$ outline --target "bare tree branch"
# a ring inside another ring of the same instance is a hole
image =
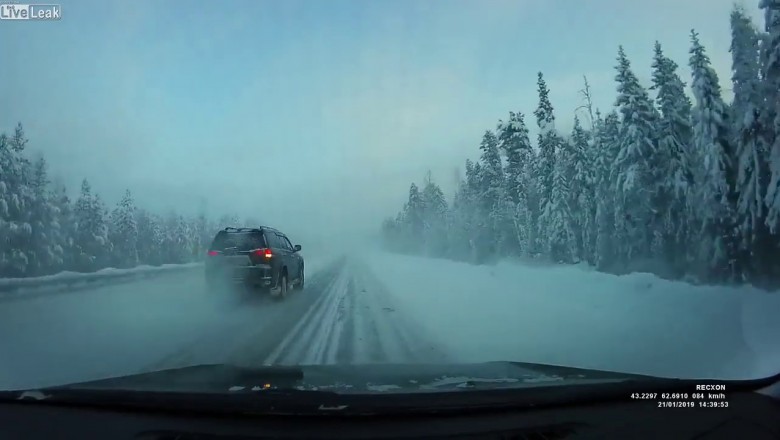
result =
[[[586,110],[590,121],[591,130],[595,130],[595,120],[593,112],[592,94],[590,85],[588,81],[587,76],[583,75],[584,81],[584,89],[579,90],[581,95],[582,95],[585,102],[584,104],[576,108],[575,112],[582,110]]]

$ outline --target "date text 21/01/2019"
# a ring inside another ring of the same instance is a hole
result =
[[[694,392],[642,392],[632,393],[629,397],[633,400],[648,400],[657,401],[657,406],[663,408],[724,408],[728,407],[728,401],[726,400],[725,385],[697,385]]]

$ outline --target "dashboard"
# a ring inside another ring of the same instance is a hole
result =
[[[625,400],[599,403],[494,412],[484,410],[445,415],[387,416],[277,416],[244,414],[231,416],[189,412],[167,412],[81,406],[68,406],[26,401],[0,403],[0,439],[55,439],[200,440],[337,439],[431,439],[447,438],[468,439],[597,439],[605,438],[628,439],[747,439],[756,440],[780,438],[780,404],[775,386],[768,393],[742,392],[731,393],[719,404],[664,404],[659,402],[687,402],[683,400],[664,400],[657,396],[628,396]]]

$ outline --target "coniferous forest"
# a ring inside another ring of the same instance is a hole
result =
[[[508,257],[533,258],[560,264],[586,263],[606,273],[650,272],[666,278],[708,283],[748,283],[769,288],[780,286],[780,0],[760,0],[765,22],[760,28],[737,6],[730,16],[733,96],[727,96],[696,32],[691,30],[689,59],[691,78],[680,78],[678,62],[667,57],[657,41],[652,52],[652,84],[642,85],[622,47],[618,48],[615,66],[616,95],[613,108],[594,109],[586,79],[583,90],[586,117],[575,117],[570,134],[557,131],[555,114],[542,72],[537,75],[538,102],[532,112],[511,111],[481,138],[479,159],[465,162],[465,175],[450,202],[429,174],[420,186],[412,182],[406,203],[394,218],[387,218],[382,225],[383,243],[389,250],[481,263]],[[528,125],[538,126],[538,138],[531,140]]]
[[[481,263],[508,257],[532,258],[561,264],[586,263],[609,273],[651,272],[666,278],[713,283],[745,283],[774,288],[780,284],[780,0],[760,0],[765,22],[759,27],[737,6],[731,14],[732,93],[725,92],[696,33],[691,31],[688,63],[692,78],[680,78],[678,62],[667,57],[658,42],[652,49],[652,84],[642,85],[622,48],[618,49],[615,67],[616,96],[613,109],[593,108],[586,80],[583,84],[585,116],[574,118],[571,133],[556,131],[556,117],[542,72],[537,76],[538,101],[531,112],[513,111],[482,135],[478,160],[466,160],[464,177],[450,201],[429,174],[420,186],[412,182],[402,211],[382,224],[383,243],[389,250]],[[109,207],[85,179],[76,200],[71,200],[65,187],[51,183],[45,158],[30,160],[25,151],[28,144],[21,122],[13,132],[0,137],[0,277],[42,276],[66,270],[88,272],[102,268],[186,262],[200,260],[218,225],[240,224],[236,216],[226,216],[213,223],[203,214],[190,218],[174,212],[153,213],[137,206],[129,190],[116,206]],[[538,128],[536,139],[530,139],[529,124]]]
[[[108,207],[86,179],[82,183],[77,200],[71,200],[65,187],[51,183],[45,158],[30,160],[25,152],[28,143],[21,122],[12,135],[0,134],[0,239],[4,245],[0,249],[0,277],[32,277],[52,274],[63,271],[92,272],[106,267],[129,268],[141,265],[155,265],[192,262],[201,260],[219,225],[239,225],[237,216],[225,216],[215,224],[203,214],[189,218],[172,211],[162,215],[137,207],[129,189],[115,207]]]

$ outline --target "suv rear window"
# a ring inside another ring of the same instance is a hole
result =
[[[261,232],[232,232],[220,231],[216,236],[211,245],[209,250],[214,250],[221,251],[232,247],[236,247],[238,251],[247,251],[265,247],[265,243]]]
[[[277,236],[274,232],[270,231],[267,234],[267,239],[269,243],[269,246],[273,248],[280,248],[280,244]]]

